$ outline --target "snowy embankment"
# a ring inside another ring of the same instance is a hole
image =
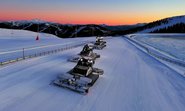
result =
[[[60,74],[65,73],[73,68],[76,64],[67,61],[68,58],[75,55],[81,51],[82,47],[80,47],[60,53],[55,54],[31,59],[13,64],[0,68],[0,111],[35,111],[33,110],[42,111],[57,111],[61,110],[64,111],[183,111],[185,108],[185,78],[179,75],[179,74],[150,56],[137,49],[137,48],[121,37],[106,40],[108,46],[104,49],[99,51],[95,50],[95,52],[101,55],[101,58],[96,60],[95,67],[103,69],[105,73],[97,81],[90,90],[87,95],[82,95],[67,89],[54,86],[49,84]]]
[[[185,50],[182,47],[184,47],[185,45],[183,44],[181,44],[181,47],[180,46],[179,49],[177,49],[178,47],[175,47],[177,50],[173,50],[175,49],[170,47],[174,46],[173,44],[168,44],[168,41],[164,41],[165,39],[169,39],[167,37],[173,36],[180,37],[184,36],[182,34],[178,34],[174,35],[175,34],[170,35],[152,34],[137,34],[135,35],[127,35],[127,37],[126,37],[128,40],[130,42],[141,50],[150,55],[154,57],[163,63],[170,67],[184,76],[185,76],[185,61],[182,59],[177,58],[175,57],[171,54],[165,52],[165,50],[169,50],[175,54],[177,55],[181,55],[181,57],[183,57],[185,57],[185,55],[183,56],[182,55],[181,52]],[[166,38],[162,38],[164,39],[158,43],[154,42],[153,45],[151,41],[149,43],[147,40],[145,41],[141,38],[150,39],[151,39],[150,36],[158,36],[156,37],[164,36],[162,37],[166,36]],[[163,43],[163,47],[159,47],[161,42]],[[175,38],[172,39],[176,40]],[[180,44],[176,44],[179,45],[180,45]],[[172,43],[172,41],[170,42]],[[154,44],[154,48],[153,46]]]
[[[178,59],[183,60],[185,61],[185,34],[136,34],[136,36],[132,37],[136,40],[144,44],[146,44],[155,48],[162,51],[167,53],[167,54],[172,56]]]
[[[38,34],[33,32],[21,30],[14,30],[4,29],[0,29],[0,62],[4,62],[20,58],[23,58],[29,56],[36,56],[41,53],[46,53],[49,51],[57,50],[63,48],[69,48],[77,46],[82,45],[85,43],[88,43],[95,39],[93,38],[86,38],[80,39],[82,38],[68,39],[63,39],[56,37],[57,36],[41,33],[39,33],[39,39],[41,39],[37,41],[35,40]]]

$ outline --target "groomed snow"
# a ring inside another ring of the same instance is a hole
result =
[[[83,39],[79,38],[67,39],[62,39],[57,37],[53,35],[43,33],[39,33],[39,34],[34,32],[22,30],[16,30],[4,29],[0,29],[0,62],[2,62],[14,59],[19,58],[23,56],[23,47],[24,49],[24,55],[27,56],[36,54],[41,52],[53,50],[61,48],[66,47],[66,45],[80,44],[81,43],[91,41],[96,39],[94,38],[90,38],[84,37]],[[38,34],[40,40],[37,41],[35,40]]]
[[[66,59],[78,53],[82,47],[60,53],[53,55],[36,58],[20,62],[0,68],[0,111],[56,111],[60,110],[65,111],[183,111],[185,108],[185,78],[177,73],[141,51],[129,43],[122,37],[107,39],[107,47],[101,51],[95,51],[101,55],[101,58],[97,60],[95,66],[104,70],[105,74],[98,79],[87,95],[82,95],[66,89],[53,86],[50,84],[57,76],[70,70],[76,64],[65,61]]]
[[[151,46],[165,52],[174,57],[178,59],[180,59],[184,61],[185,61],[185,34],[137,34],[134,36],[134,40],[135,39],[143,43]]]
[[[34,32],[22,30],[16,30],[4,29],[0,29],[0,52],[6,51],[10,51],[24,48],[37,47],[48,45],[59,44],[72,43],[77,42],[82,40],[81,38],[66,39],[62,39],[50,34],[40,33],[39,34]],[[94,40],[96,38],[85,38],[84,36],[83,40]],[[35,40],[38,34],[40,39],[41,40],[37,41]]]

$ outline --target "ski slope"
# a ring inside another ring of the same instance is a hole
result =
[[[22,30],[18,30],[2,29],[0,27],[0,52],[16,50],[18,50],[23,48],[27,49],[25,48],[41,47],[46,46],[59,44],[72,43],[77,42],[81,42],[82,40],[81,38],[75,38],[63,39],[59,38],[56,36],[50,34],[40,33],[39,34],[34,32]],[[86,40],[94,40],[94,38],[86,38],[84,36],[83,40],[85,41]],[[35,40],[38,34],[40,39],[41,40],[37,41]]]
[[[50,84],[57,76],[70,70],[76,64],[65,61],[66,59],[77,54],[83,48],[81,47],[53,55],[30,59],[0,68],[0,111],[74,111],[183,111],[185,108],[185,78],[155,59],[139,50],[122,37],[107,39],[107,47],[101,51],[94,51],[101,54],[101,58],[96,61],[95,67],[101,68],[105,71],[104,75],[99,78],[86,96],[66,89],[57,87]]]
[[[12,60],[23,57],[23,48],[24,50],[24,56],[28,56],[36,54],[43,52],[45,52],[62,48],[69,46],[72,46],[76,44],[80,44],[85,42],[89,42],[93,40],[95,40],[95,38],[89,38],[85,37],[82,39],[80,38],[64,39],[59,38],[53,35],[43,33],[39,33],[39,34],[34,32],[22,30],[16,30],[4,29],[0,29],[0,62],[4,62],[7,61]],[[39,35],[40,40],[36,41],[35,38],[36,40],[37,35]]]

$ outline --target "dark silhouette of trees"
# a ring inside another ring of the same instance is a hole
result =
[[[161,29],[158,29],[150,33],[185,33],[185,24],[183,23],[179,23],[177,24],[176,24],[172,26]]]

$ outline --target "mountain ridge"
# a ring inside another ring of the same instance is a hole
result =
[[[92,24],[87,24],[83,25],[77,24],[63,24],[51,22],[46,21],[37,19],[30,20],[14,21],[1,21],[0,24],[0,28],[14,29],[27,30],[36,32],[47,33],[55,35],[62,38],[84,37],[93,36],[118,36],[127,34],[138,33],[185,33],[185,15],[180,15],[182,16],[175,16],[166,18],[159,20],[154,21],[149,23],[142,23],[131,25],[125,25],[109,26],[104,24],[100,25]]]

